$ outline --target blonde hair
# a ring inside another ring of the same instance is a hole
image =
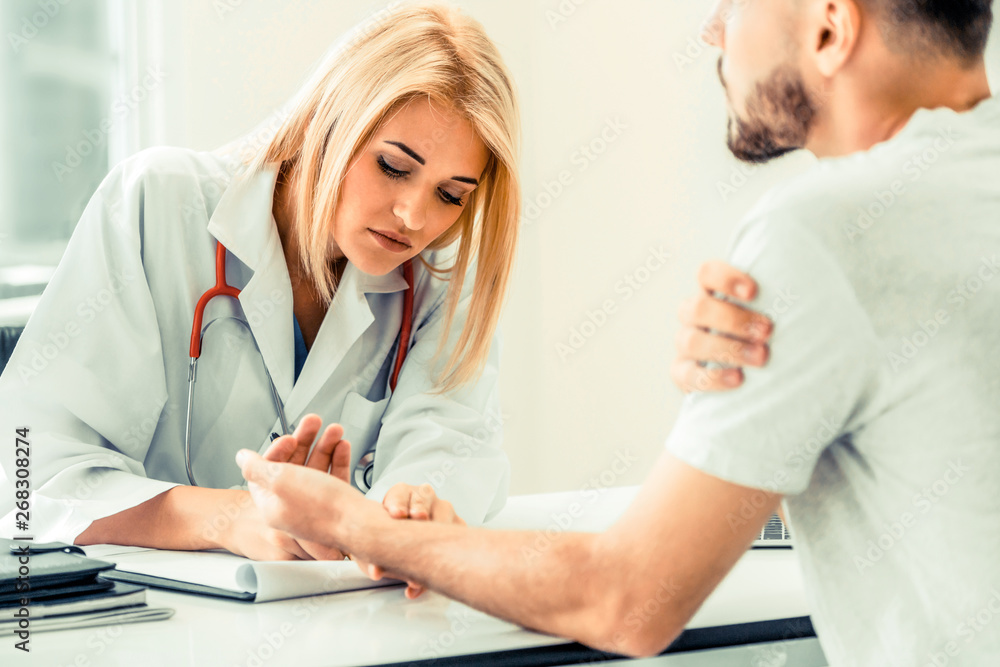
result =
[[[510,279],[517,240],[521,202],[518,172],[520,136],[518,101],[511,75],[481,24],[447,5],[436,3],[409,3],[390,7],[357,28],[327,58],[301,92],[271,142],[257,154],[251,168],[255,171],[277,164],[280,170],[294,164],[297,171],[292,193],[297,213],[295,232],[305,274],[311,276],[322,299],[329,305],[336,289],[336,277],[331,267],[335,245],[330,243],[331,228],[345,175],[356,154],[368,143],[384,120],[417,97],[449,105],[469,121],[491,155],[482,179],[456,223],[427,248],[440,249],[457,242],[457,253],[452,267],[432,267],[421,257],[421,261],[434,276],[448,276],[444,334],[437,349],[436,366],[448,339],[468,269],[475,260],[477,267],[467,318],[460,337],[436,380],[440,392],[453,389],[480,377],[497,326]]]

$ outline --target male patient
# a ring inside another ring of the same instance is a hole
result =
[[[1000,103],[990,98],[983,53],[993,18],[990,0],[722,0],[707,25],[707,38],[722,50],[719,69],[730,107],[729,147],[741,159],[760,163],[802,147],[822,158],[812,169],[767,195],[742,223],[731,247],[731,263],[755,277],[765,306],[784,295],[787,307],[776,309],[771,362],[763,369],[747,369],[744,385],[732,392],[689,396],[659,461],[626,514],[606,534],[563,534],[539,551],[535,535],[395,519],[331,475],[242,452],[237,457],[257,501],[274,527],[351,552],[372,575],[402,578],[522,625],[623,654],[653,655],[668,647],[782,502],[804,572],[814,624],[831,665],[988,665],[1000,656]],[[636,624],[634,610],[664,595],[664,581],[671,597],[657,616]]]

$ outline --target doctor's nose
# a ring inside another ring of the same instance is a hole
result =
[[[425,205],[420,201],[419,197],[414,196],[409,198],[402,198],[397,201],[393,208],[393,212],[396,218],[404,224],[407,229],[415,231],[419,231],[425,226],[427,214]]]

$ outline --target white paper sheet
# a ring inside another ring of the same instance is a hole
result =
[[[175,581],[199,584],[234,592],[256,593],[255,603],[306,596],[399,585],[395,580],[372,581],[362,574],[353,561],[254,561],[220,550],[194,552],[162,550],[112,545],[92,545],[83,548],[88,556],[115,563],[119,571],[136,573]]]

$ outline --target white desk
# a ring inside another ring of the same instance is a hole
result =
[[[374,665],[563,644],[565,640],[530,632],[429,592],[414,602],[404,599],[402,587],[256,604],[149,589],[148,604],[175,608],[177,614],[165,621],[64,631],[31,633],[31,655],[12,649],[13,639],[4,637],[0,652],[0,666],[85,667],[91,666],[152,667],[186,665],[262,667],[300,667]],[[749,552],[691,622],[689,629],[808,616],[798,566],[792,550],[758,551]],[[544,529],[557,526],[556,519],[574,503],[582,504],[584,512],[567,529],[580,531],[601,530],[619,515],[635,492],[635,488],[614,489],[590,504],[575,493],[512,498],[506,510],[490,526]],[[785,641],[784,648],[799,644]]]

